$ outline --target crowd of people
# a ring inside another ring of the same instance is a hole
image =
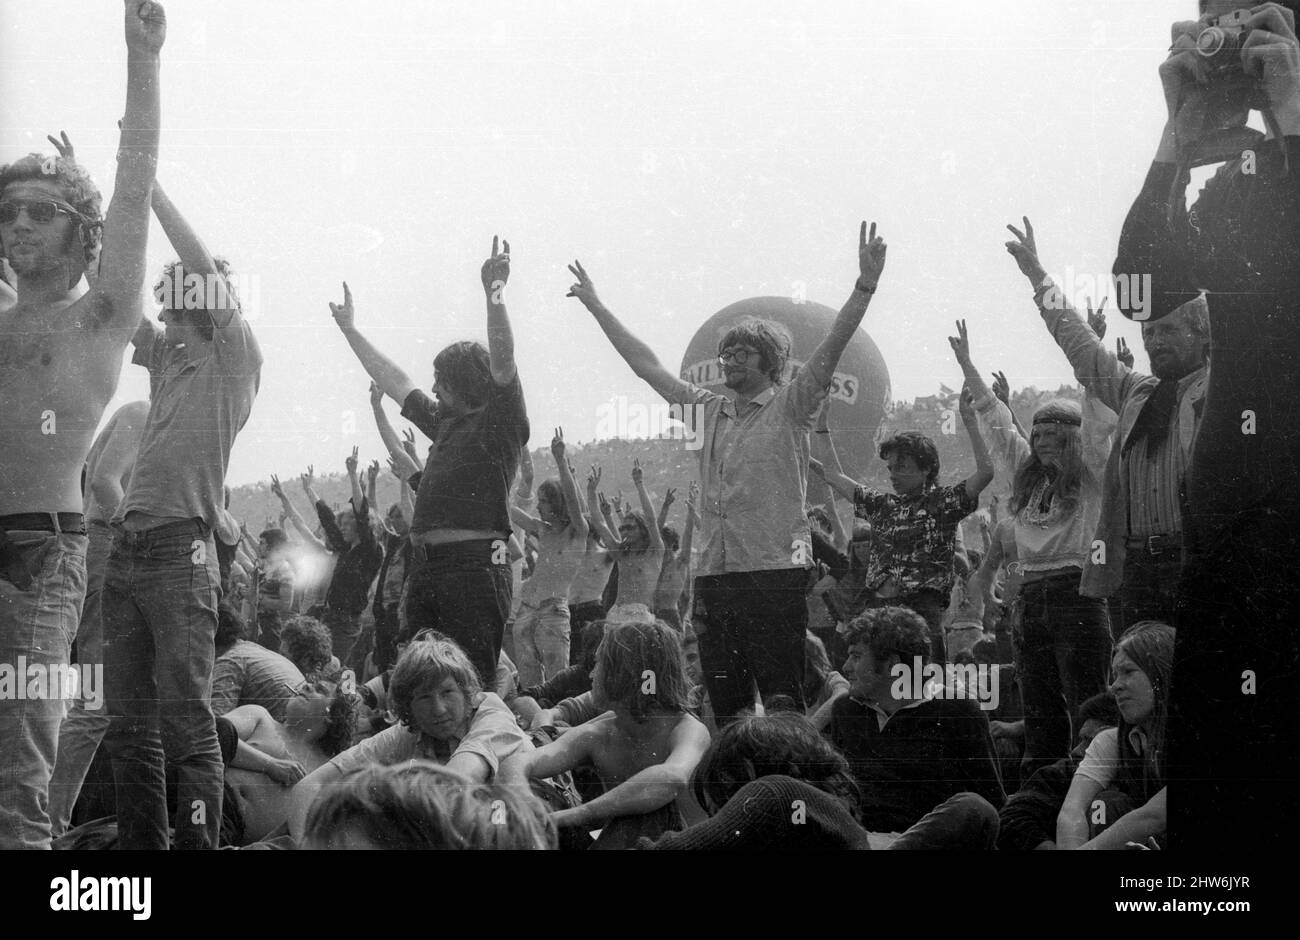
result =
[[[506,297],[511,245],[495,236],[481,269],[487,342],[456,341],[434,357],[431,396],[368,337],[363,309],[345,283],[329,314],[371,380],[370,403],[399,499],[378,506],[379,462],[344,457],[351,499],[340,510],[319,497],[313,466],[300,477],[314,523],[273,476],[282,519],[255,536],[229,511],[228,457],[257,399],[262,357],[223,259],[211,253],[156,178],[165,18],[159,3],[126,0],[127,94],[113,198],[107,210],[67,136],[0,168],[0,382],[6,406],[0,446],[0,663],[57,673],[73,664],[103,669],[104,709],[85,696],[0,694],[0,848],[950,849],[1005,850],[1214,847],[1287,838],[1294,815],[1298,579],[1286,576],[1300,540],[1299,332],[1287,320],[1300,301],[1300,60],[1291,3],[1251,7],[1241,59],[1266,101],[1270,133],[1220,169],[1189,210],[1182,195],[1194,157],[1186,108],[1206,94],[1195,39],[1225,3],[1202,2],[1203,21],[1179,23],[1162,74],[1170,115],[1151,170],[1120,232],[1116,276],[1150,275],[1149,307],[1121,294],[1120,312],[1140,320],[1149,373],[1106,343],[1105,305],[1081,313],[1051,278],[1032,223],[1009,226],[1008,255],[1028,280],[1027,297],[1084,389],[1083,402],[1051,400],[1021,426],[1001,372],[990,383],[974,359],[995,353],[993,332],[959,321],[949,343],[964,380],[959,407],[976,471],[946,484],[933,439],[901,431],[878,445],[893,492],[876,491],[845,473],[836,450],[830,383],[886,272],[887,245],[864,221],[850,294],[816,349],[795,349],[781,323],[745,317],[718,341],[725,392],[682,380],[606,306],[579,260],[570,291],[634,373],[669,403],[697,413],[698,479],[657,479],[637,462],[625,482],[576,466],[561,427],[535,455]],[[122,405],[96,436],[128,343],[150,379],[150,399]],[[152,212],[177,255],[153,284],[161,330],[144,311],[145,245]],[[112,805],[95,805],[85,783],[97,762],[112,776]],[[428,440],[427,453],[389,422],[386,399]],[[603,487],[631,485],[633,501],[609,500]],[[683,527],[668,523],[682,489]]]

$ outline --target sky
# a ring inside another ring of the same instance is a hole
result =
[[[354,291],[358,327],[426,389],[432,385],[432,357],[452,340],[487,338],[479,268],[496,233],[510,240],[513,264],[506,295],[536,448],[560,425],[573,443],[595,438],[600,404],[617,395],[649,405],[657,400],[617,356],[582,305],[567,297],[570,260],[581,258],[605,303],[675,371],[697,327],[722,307],[749,296],[799,294],[838,310],[854,285],[859,221],[875,221],[889,246],[887,266],[862,326],[884,354],[895,399],[910,400],[962,382],[948,343],[956,317],[968,319],[976,365],[1006,371],[1013,388],[1071,383],[1070,369],[1038,318],[1027,283],[1004,248],[1006,223],[1030,216],[1047,270],[1103,296],[1122,221],[1145,176],[1165,118],[1157,67],[1168,49],[1170,23],[1196,15],[1193,0],[790,2],[340,2],[336,0],[172,0],[162,65],[163,136],[158,179],[207,244],[235,266],[265,359],[257,402],[233,452],[227,480],[235,486],[315,465],[317,473],[340,471],[354,444],[364,460],[383,457],[368,405],[368,380],[328,313],[345,279]],[[126,86],[121,4],[105,0],[0,1],[0,162],[49,148],[44,135],[65,129],[108,200]],[[123,378],[110,408],[148,395],[147,375],[124,361]],[[150,284],[173,253],[155,221],[149,241]],[[1108,342],[1123,335],[1146,368],[1138,327],[1112,314]]]

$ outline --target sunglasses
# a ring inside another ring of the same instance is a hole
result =
[[[34,222],[42,224],[51,222],[57,214],[64,214],[77,219],[83,218],[79,212],[69,205],[53,200],[36,200],[34,201],[7,201],[0,204],[0,224],[8,224],[17,220],[20,211],[26,210],[28,217]]]
[[[738,349],[731,349],[723,351],[718,357],[719,363],[726,364],[729,360],[733,361],[738,365],[745,365],[751,356],[757,356],[760,354],[743,348]]]

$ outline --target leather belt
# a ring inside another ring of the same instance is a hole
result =
[[[1131,549],[1140,548],[1153,555],[1159,555],[1169,551],[1179,551],[1182,546],[1182,533],[1173,534],[1161,534],[1142,537],[1131,536],[1126,538],[1126,546]]]
[[[87,534],[83,513],[23,513],[0,516],[0,531],[26,531],[59,532],[79,534]]]

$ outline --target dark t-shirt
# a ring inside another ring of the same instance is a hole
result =
[[[433,441],[419,484],[411,531],[413,535],[436,529],[465,529],[509,533],[511,528],[508,510],[509,490],[518,465],[520,450],[528,441],[529,427],[520,380],[517,374],[507,386],[493,384],[485,407],[465,415],[441,415],[437,403],[420,389],[410,392],[400,413]]]

